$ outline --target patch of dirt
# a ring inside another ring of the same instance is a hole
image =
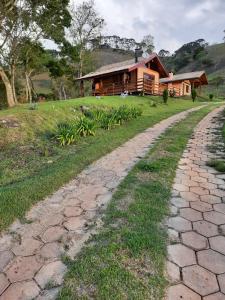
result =
[[[127,196],[121,199],[119,200],[121,201],[117,202],[117,208],[122,211],[126,211],[132,202],[134,202],[134,197],[133,199],[132,195],[125,195]]]
[[[0,118],[0,127],[5,128],[16,128],[20,127],[20,123],[19,123],[18,119],[15,119],[17,118],[6,116],[8,117]]]
[[[144,281],[149,279],[148,278],[152,276],[156,273],[154,269],[153,265],[149,256],[147,255],[140,256],[139,258],[132,258],[124,251],[122,263],[126,269],[130,271],[136,278],[144,280]]]

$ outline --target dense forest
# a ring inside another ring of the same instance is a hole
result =
[[[68,0],[50,0],[46,1],[24,0],[2,0],[0,6],[0,108],[7,106],[11,107],[20,102],[33,102],[45,99],[66,99],[78,96],[78,90],[75,79],[103,65],[133,58],[135,48],[142,48],[144,55],[154,52],[154,37],[150,34],[146,35],[139,43],[132,38],[122,37],[115,35],[102,36],[102,31],[105,25],[105,20],[96,12],[94,0],[88,0],[78,5],[71,6]],[[172,54],[163,48],[158,53],[168,69],[177,73],[205,69],[210,74],[214,74],[210,78],[212,85],[218,87],[224,84],[225,70],[225,44],[211,46],[202,38],[184,45]],[[55,42],[55,50],[46,49],[49,41]],[[217,49],[220,45],[221,51]]]

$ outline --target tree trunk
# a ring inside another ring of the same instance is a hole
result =
[[[68,99],[67,98],[66,91],[65,93],[65,88],[63,82],[61,84],[61,89],[64,100]]]
[[[13,93],[12,87],[10,81],[3,68],[1,66],[0,69],[0,75],[3,82],[5,86],[7,99],[8,106],[11,107],[15,106],[16,102],[15,104]]]
[[[83,51],[81,48],[79,55],[79,61],[80,59],[79,66],[79,77],[82,77],[83,73]]]
[[[15,67],[14,63],[11,67],[11,85],[13,93],[14,101],[16,104],[18,103],[17,98],[15,87]]]
[[[29,79],[29,75],[26,71],[25,73],[26,83],[27,97],[26,101],[30,103],[31,105],[32,101],[32,95]]]

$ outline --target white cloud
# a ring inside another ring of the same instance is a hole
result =
[[[155,42],[157,51],[163,48],[173,51],[183,44],[199,38],[203,38],[212,43],[222,41],[223,34],[222,32],[225,28],[224,18],[225,4],[225,0],[136,0],[95,0],[98,12],[105,18],[107,25],[104,31],[107,34],[114,34],[126,37],[134,38],[139,42],[144,35],[151,33],[155,38]],[[70,0],[80,4],[83,0]]]

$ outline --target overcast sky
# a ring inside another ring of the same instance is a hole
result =
[[[205,39],[211,43],[222,42],[223,34],[225,27],[225,0],[95,0],[96,8],[105,20],[107,24],[104,30],[106,34],[115,34],[123,37],[134,38],[139,42],[144,35],[151,34],[155,37],[156,52],[163,48],[172,52],[185,43],[201,38]],[[78,4],[83,0],[71,0]]]

